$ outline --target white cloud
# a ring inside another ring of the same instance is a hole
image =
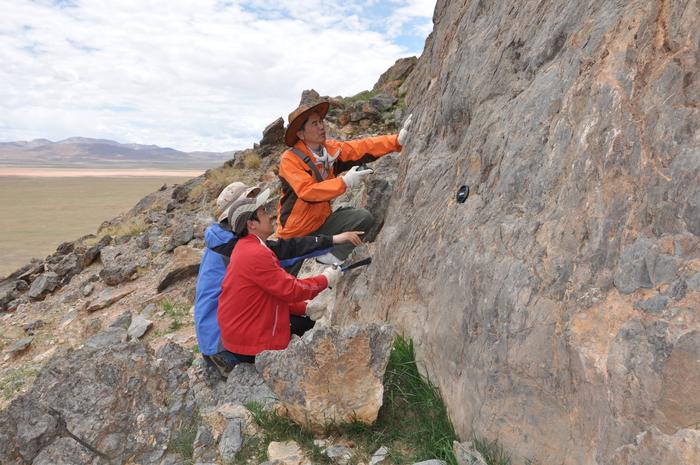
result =
[[[42,137],[57,139],[78,135],[169,146],[185,150],[230,150],[246,147],[261,137],[260,131],[276,117],[286,115],[296,106],[302,89],[313,88],[327,95],[350,95],[371,87],[381,73],[397,59],[415,52],[401,47],[392,34],[377,32],[364,17],[375,2],[313,0],[302,2],[288,0],[214,1],[93,0],[78,2],[72,8],[69,2],[0,0],[0,104],[0,140],[18,140]],[[431,1],[396,2],[395,15],[417,18]]]

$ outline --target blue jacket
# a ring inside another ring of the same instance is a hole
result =
[[[228,258],[212,249],[223,246],[235,238],[234,232],[224,229],[220,224],[216,223],[209,226],[205,232],[205,242],[206,246],[200,266],[196,285],[195,306],[194,315],[195,329],[200,351],[204,355],[212,355],[222,350],[220,343],[220,332],[216,316],[219,295],[221,291],[221,284],[225,275]]]
[[[221,284],[224,278],[230,255],[237,240],[234,233],[218,223],[214,223],[205,230],[205,240],[206,248],[203,255],[199,270],[196,287],[194,318],[195,328],[200,352],[204,355],[212,355],[224,350],[221,340],[221,335],[217,320],[218,299],[221,292]],[[275,241],[266,241],[266,243],[280,259],[280,265],[286,268],[301,260],[324,254],[332,250],[332,236],[308,236],[298,238],[282,239]]]

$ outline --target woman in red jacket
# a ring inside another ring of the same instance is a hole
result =
[[[265,350],[280,350],[286,348],[290,340],[290,315],[304,315],[306,311],[306,301],[312,299],[323,290],[334,285],[342,273],[339,269],[331,267],[325,269],[321,275],[303,279],[299,279],[282,269],[278,259],[264,242],[274,231],[271,216],[263,208],[269,197],[269,190],[265,190],[254,198],[243,198],[230,207],[229,221],[239,239],[232,253],[223,283],[218,305],[218,320],[221,332],[223,346],[236,357],[238,362],[254,362],[254,356]]]

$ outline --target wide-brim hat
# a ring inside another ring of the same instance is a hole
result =
[[[231,207],[237,200],[244,198],[252,198],[258,195],[261,189],[257,187],[248,188],[243,182],[235,182],[228,185],[221,193],[217,199],[217,208],[218,212],[217,221],[221,222],[228,218]]]
[[[297,133],[308,118],[311,113],[318,113],[321,118],[325,117],[329,109],[329,101],[323,101],[312,105],[305,105],[303,104],[289,114],[288,119],[288,126],[285,133],[285,141],[286,145],[291,147],[295,145],[298,140]]]
[[[233,229],[234,228],[238,219],[245,213],[255,211],[266,204],[270,195],[270,189],[265,189],[264,191],[260,192],[255,197],[249,197],[241,198],[233,203],[229,209],[228,218],[229,223]]]

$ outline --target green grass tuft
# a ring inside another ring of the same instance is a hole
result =
[[[472,440],[473,445],[476,450],[481,453],[488,465],[510,465],[511,461],[510,457],[499,443],[497,440],[490,441],[484,438],[475,435]]]
[[[186,304],[173,302],[169,300],[163,300],[158,303],[159,306],[171,320],[166,332],[167,333],[175,332],[184,326],[192,324],[192,323],[189,319],[189,311],[190,305]]]
[[[184,464],[191,465],[194,463],[193,457],[194,449],[194,443],[197,432],[196,422],[195,424],[183,424],[171,437],[168,449],[180,455],[184,460]]]
[[[9,400],[26,385],[32,381],[37,375],[39,371],[38,368],[28,367],[11,369],[4,374],[0,379],[0,390],[5,400]]]

